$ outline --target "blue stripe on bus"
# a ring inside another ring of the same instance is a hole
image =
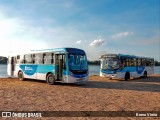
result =
[[[39,65],[20,65],[21,70],[22,70],[25,74],[30,76],[35,74],[37,70],[37,66]]]
[[[36,72],[39,73],[45,73],[52,72],[54,75],[55,71],[55,66],[51,65],[20,65],[21,70],[25,73],[25,74],[30,76],[35,74]]]
[[[140,74],[144,71],[145,67],[143,66],[140,66],[136,67],[125,67],[125,68],[121,70],[122,69],[116,70],[101,70],[102,73],[111,74],[113,74],[117,72],[128,72],[126,71],[133,72],[138,72],[136,73]]]
[[[39,73],[46,74],[49,72],[52,72],[52,74],[55,74],[55,69],[56,71],[58,66],[52,65],[20,65],[21,70],[27,75],[31,76],[35,74],[35,73]],[[67,70],[63,70],[63,75],[69,75],[69,71],[68,73]]]
[[[50,72],[55,73],[55,66],[51,65],[38,65],[37,72],[40,73],[46,73]]]
[[[113,70],[101,70],[102,73],[109,74],[113,74],[117,71]]]

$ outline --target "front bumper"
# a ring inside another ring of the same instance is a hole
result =
[[[112,78],[116,78],[117,76],[117,74],[106,74],[101,72],[100,75],[102,77]]]
[[[65,80],[65,83],[81,83],[88,82],[88,76],[84,77],[76,78],[77,77],[68,76],[68,80]]]

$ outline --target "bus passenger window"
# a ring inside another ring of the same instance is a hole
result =
[[[43,60],[42,57],[43,59],[43,54],[38,53],[40,54],[35,54],[35,64],[43,64]]]
[[[131,66],[131,58],[126,58],[126,66]]]
[[[52,64],[52,54],[50,53],[46,53],[44,57],[44,64]]]
[[[151,62],[151,66],[154,66],[154,60],[152,58]]]
[[[32,64],[33,63],[31,54],[27,54],[26,56],[25,54],[25,63],[28,64]]]
[[[136,66],[136,59],[135,58],[131,58],[131,66]]]
[[[145,60],[147,59],[142,59],[142,64],[141,62],[142,66],[146,66],[147,61]]]
[[[141,66],[141,59],[139,57],[137,60],[137,66]]]
[[[17,63],[20,64],[24,64],[24,56],[22,55],[18,57],[20,58],[18,60],[17,58]]]
[[[136,66],[136,58],[131,58],[131,66]]]

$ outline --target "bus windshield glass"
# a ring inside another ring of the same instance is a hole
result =
[[[101,68],[104,69],[118,69],[120,65],[120,61],[117,59],[104,59],[102,60],[102,64]]]
[[[87,70],[88,66],[87,63],[87,59],[85,54],[69,54],[68,59],[69,57],[69,69],[72,70]]]

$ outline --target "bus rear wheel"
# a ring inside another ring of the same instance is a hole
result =
[[[55,79],[54,75],[50,73],[50,74],[47,75],[47,83],[51,85],[55,84]]]
[[[22,81],[24,80],[24,76],[22,71],[19,71],[18,75],[18,79]]]
[[[125,75],[125,79],[126,81],[130,79],[130,75],[128,71]]]
[[[145,70],[143,77],[146,78],[147,78],[147,72]]]

